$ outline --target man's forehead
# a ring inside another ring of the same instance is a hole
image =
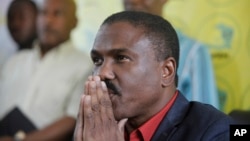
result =
[[[121,42],[117,41],[120,39],[116,39],[110,40],[110,38],[105,38],[106,36],[102,36],[104,37],[104,39],[103,39],[99,41],[95,42],[92,48],[92,51],[95,52],[110,53],[114,54],[117,53],[128,52],[130,50],[131,46],[125,42]]]
[[[97,48],[107,45],[116,45],[112,48],[126,48],[131,46],[132,45],[142,42],[149,42],[149,39],[146,32],[140,27],[136,27],[133,25],[127,22],[117,22],[110,24],[106,24],[102,25],[97,34],[94,44],[93,48]]]
[[[130,30],[129,29],[133,31],[134,32],[135,30],[140,31],[145,31],[146,29],[146,27],[142,24],[139,23],[141,22],[136,22],[124,20],[120,20],[116,21],[108,23],[104,23],[100,28],[98,32],[104,30],[110,30],[110,28],[120,28],[121,31],[122,29],[126,28],[126,30]]]
[[[58,7],[63,8],[65,8],[75,6],[74,1],[70,0],[43,0],[42,2],[38,3],[39,8],[42,9],[49,7],[58,8]]]
[[[145,29],[139,26],[136,26],[129,22],[125,21],[117,21],[113,23],[110,23],[102,25],[98,31],[96,38],[98,42],[98,39],[107,39],[111,37],[111,39],[115,40],[124,39],[124,40],[132,38],[138,39],[137,38],[145,37],[146,35]]]
[[[148,39],[144,38],[137,42],[130,44],[110,44],[106,44],[108,45],[102,44],[94,45],[91,51],[91,54],[94,55],[102,55],[113,56],[119,54],[124,54],[136,56],[140,54],[144,55],[149,53],[150,51],[152,54],[152,50],[153,48],[151,43]]]

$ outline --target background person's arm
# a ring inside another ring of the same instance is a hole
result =
[[[43,129],[29,133],[24,140],[25,141],[67,141],[71,140],[71,138],[73,134],[75,126],[75,124],[76,120],[72,117],[64,117],[59,120],[55,122],[47,127]]]

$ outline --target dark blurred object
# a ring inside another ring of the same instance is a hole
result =
[[[248,110],[249,111],[243,110],[234,110],[230,112],[229,115],[230,116],[234,119],[240,123],[245,124],[250,124],[250,111]]]
[[[17,132],[21,130],[22,131],[26,133],[37,130],[36,129],[36,128],[33,124],[18,108],[14,108],[11,112],[4,117],[0,122],[0,136],[14,136]]]

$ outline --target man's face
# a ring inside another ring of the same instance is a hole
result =
[[[123,3],[125,10],[132,11],[140,11],[149,13],[158,15],[162,14],[160,13],[166,0],[123,0]]]
[[[69,39],[71,30],[75,27],[76,22],[74,10],[72,4],[69,3],[69,0],[45,0],[44,4],[41,7],[40,12],[38,18],[38,36],[41,43],[42,44],[46,46],[54,47],[65,41]]]
[[[34,11],[34,8],[28,3],[21,2],[14,4],[12,8],[10,9],[8,17],[8,26],[10,33],[15,41],[20,45],[25,44],[31,40],[36,37],[36,11]]]
[[[112,102],[114,114],[116,119],[119,120],[123,118],[137,118],[140,116],[147,118],[154,112],[158,102],[162,97],[161,78],[161,63],[157,61],[150,40],[144,35],[144,31],[140,28],[137,28],[126,22],[117,22],[110,25],[106,25],[102,26],[97,35],[93,48],[91,52],[91,57],[95,66],[94,71],[94,75],[99,75],[103,81],[105,81],[109,90],[110,97]]]

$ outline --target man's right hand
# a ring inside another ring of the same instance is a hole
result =
[[[113,141],[124,141],[124,127],[127,120],[125,119],[118,122],[115,120],[113,112],[112,105],[108,92],[106,84],[102,81],[101,81],[99,76],[90,76],[88,80],[85,84],[85,91],[81,99],[80,105],[77,122],[74,135],[74,140],[77,141],[102,141],[106,140]]]

